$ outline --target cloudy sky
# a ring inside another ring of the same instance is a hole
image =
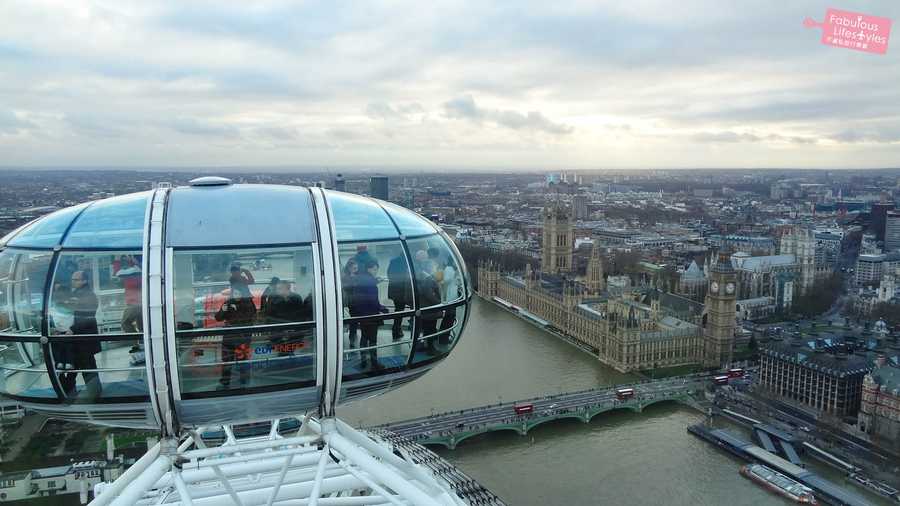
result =
[[[214,1],[198,2],[0,0],[0,166],[338,166],[436,168],[900,167],[900,17],[900,2],[894,0],[756,1],[687,0],[455,2]],[[821,45],[820,30],[802,27],[805,16],[821,20],[829,6],[893,19],[895,33],[885,56]]]

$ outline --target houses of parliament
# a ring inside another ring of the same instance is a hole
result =
[[[529,265],[523,273],[504,273],[493,263],[481,264],[478,270],[478,290],[481,296],[514,306],[521,312],[546,322],[547,326],[575,341],[606,364],[622,372],[691,365],[707,368],[718,368],[731,363],[734,344],[737,275],[730,260],[717,261],[709,270],[704,303],[652,287],[608,287],[604,275],[600,248],[594,244],[585,274],[577,275],[573,269],[574,221],[571,210],[558,202],[543,209],[543,234],[541,271],[535,272]]]

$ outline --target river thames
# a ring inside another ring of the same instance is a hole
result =
[[[507,431],[479,435],[460,444],[455,450],[432,448],[512,505],[574,505],[603,504],[732,505],[789,504],[737,474],[742,462],[685,432],[687,426],[703,419],[697,411],[675,404],[663,403],[652,406],[640,414],[622,410],[598,415],[588,425],[574,420],[560,420],[537,427],[523,437]],[[422,378],[388,394],[340,408],[337,414],[350,424],[366,426],[499,402],[626,382],[636,378],[605,366],[585,353],[496,306],[476,298],[466,333],[450,358]],[[831,470],[810,466],[838,483],[843,480]]]

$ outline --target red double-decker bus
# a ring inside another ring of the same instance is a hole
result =
[[[714,377],[714,383],[717,385],[723,385],[728,383],[729,377],[728,375],[720,375]]]
[[[740,368],[734,368],[729,370],[727,374],[729,378],[738,378],[743,377],[744,373],[744,370]]]
[[[616,390],[616,395],[619,400],[623,400],[628,399],[633,397],[635,392],[633,388],[622,388]]]
[[[533,404],[527,404],[514,405],[514,410],[516,414],[526,414],[531,413],[535,410]]]

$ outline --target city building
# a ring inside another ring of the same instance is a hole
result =
[[[776,253],[776,246],[773,238],[765,236],[748,236],[735,234],[721,235],[715,234],[707,237],[707,243],[711,246],[715,246],[721,251],[741,251],[759,255],[771,255]]]
[[[885,258],[885,254],[862,254],[857,257],[855,276],[856,284],[862,285],[875,283],[879,281],[883,274],[883,266]]]
[[[900,250],[900,211],[887,211],[885,219],[884,246],[884,252]]]
[[[346,181],[342,174],[338,173],[334,179],[333,188],[334,190],[343,192],[346,191]]]
[[[885,357],[879,357],[876,368],[864,378],[862,390],[862,399],[859,413],[858,426],[859,430],[876,438],[888,441],[900,448],[900,364],[894,363],[888,363]]]
[[[815,254],[816,278],[821,278],[829,276],[833,273],[839,262],[842,249],[842,237],[832,232],[815,232],[815,238],[816,242],[815,247]]]
[[[765,297],[759,297],[750,299],[738,300],[736,303],[736,317],[742,321],[752,321],[768,317],[776,313],[778,308],[774,298],[769,296]]]
[[[860,407],[864,377],[874,368],[874,356],[864,347],[864,343],[849,343],[837,336],[822,338],[797,338],[787,341],[773,341],[762,346],[760,352],[759,386],[772,396],[799,404],[819,413],[840,417],[855,416]]]
[[[573,198],[573,204],[574,218],[577,220],[587,219],[589,215],[588,204],[588,197],[585,195],[575,195]]]
[[[605,288],[605,283],[603,265],[602,259],[600,253],[600,247],[596,244],[592,246],[591,255],[588,263],[585,282],[585,285],[590,293],[596,295],[601,293]]]
[[[378,199],[387,201],[389,198],[389,180],[388,176],[372,176],[370,179],[370,185],[369,196]]]
[[[565,275],[534,271],[528,266],[523,274],[501,272],[497,266],[490,263],[478,266],[478,284],[480,296],[517,308],[519,314],[567,337],[608,365],[623,372],[689,365],[720,368],[731,361],[735,327],[736,275],[728,263],[724,262],[712,271],[706,298],[706,305],[682,296],[647,287],[632,287],[628,276],[608,276],[606,290],[602,292],[602,269],[597,246],[594,246],[584,282]]]
[[[678,284],[676,289],[676,293],[683,296],[699,302],[704,300],[706,295],[707,279],[704,270],[700,268],[696,262],[692,260],[690,265],[679,276]]]
[[[895,203],[872,203],[870,214],[871,218],[870,224],[872,232],[873,231],[877,241],[885,241],[886,221],[887,215],[889,211],[893,211],[895,208]]]
[[[542,214],[543,218],[542,237],[542,257],[541,270],[545,273],[563,273],[571,271],[573,266],[574,224],[572,209],[557,201],[555,204],[545,207]]]
[[[737,275],[731,263],[724,256],[712,268],[709,276],[710,282],[707,292],[702,323],[703,327],[704,347],[703,366],[713,368],[732,362],[735,323]]]
[[[797,287],[800,295],[805,295],[811,290],[816,278],[816,240],[814,232],[810,227],[798,225],[790,228],[781,238],[780,255],[793,255],[799,268],[799,275],[797,279]]]
[[[799,274],[800,269],[793,254],[773,255],[753,257],[744,252],[738,252],[731,256],[731,263],[735,270],[738,278],[738,298],[743,300],[764,297],[773,297],[778,308],[787,309],[791,307],[793,303],[795,281]]]
[[[107,438],[106,458],[100,457],[93,459],[34,469],[0,473],[0,503],[18,501],[69,494],[80,494],[84,488],[85,492],[100,482],[112,481],[122,475],[127,465],[124,455],[114,455],[114,448],[111,433]]]

